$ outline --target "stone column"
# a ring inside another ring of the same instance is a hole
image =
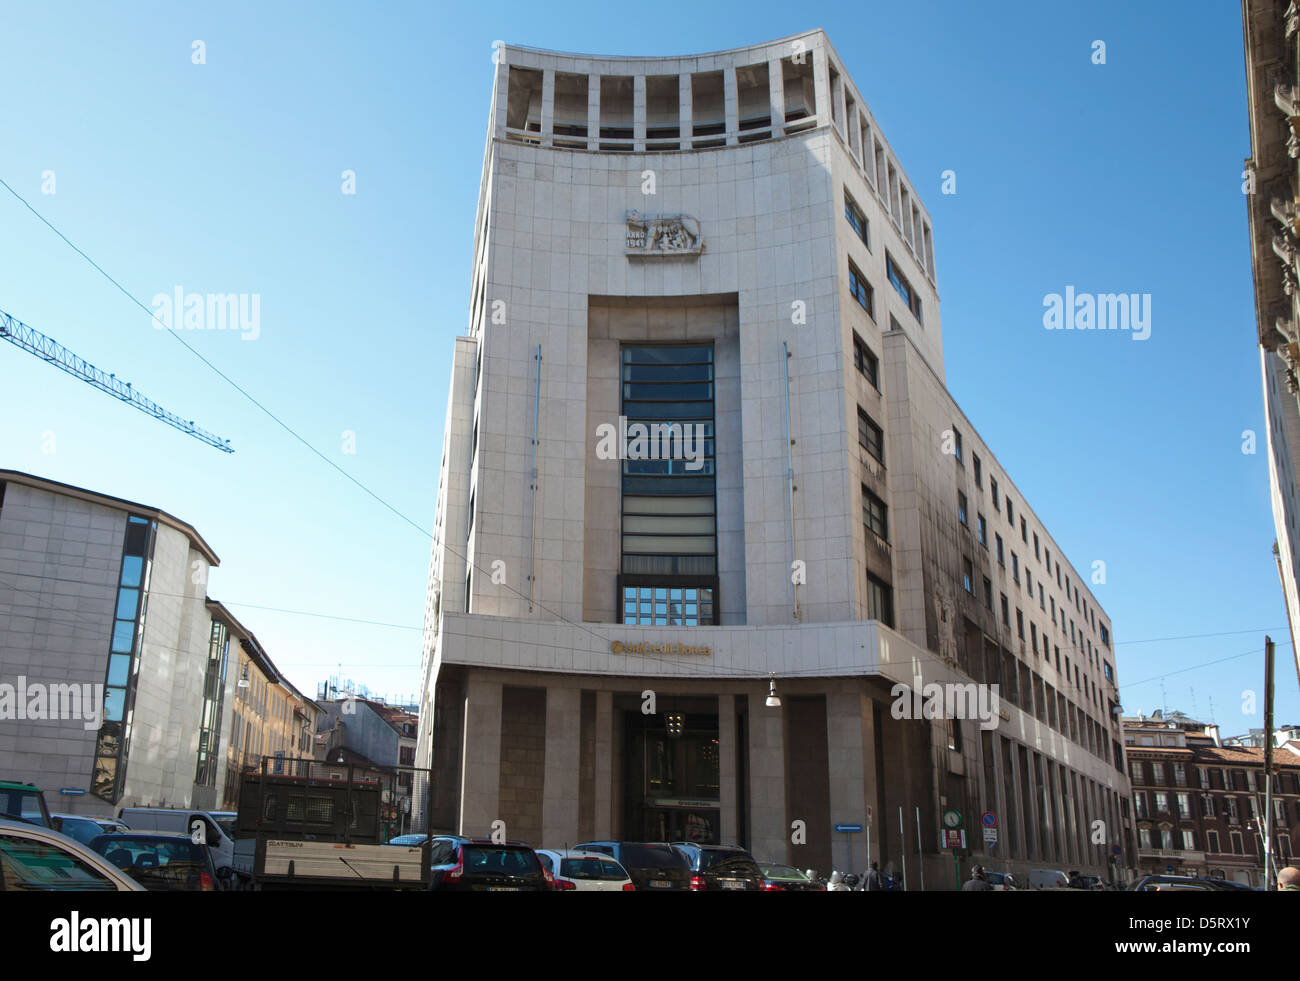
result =
[[[581,689],[573,688],[547,687],[544,773],[542,810],[543,844],[556,845],[576,841],[578,834],[580,765]]]
[[[737,842],[739,838],[736,781],[737,754],[735,704],[734,696],[730,694],[718,695],[718,711],[720,830],[721,841],[725,843]]]
[[[780,57],[769,59],[768,64],[769,86],[771,109],[772,133],[773,139],[784,135],[785,100],[784,87],[783,61]]]
[[[826,695],[830,817],[832,823],[851,823],[864,825],[864,833],[846,834],[832,834],[832,868],[860,872],[866,868],[865,832],[866,828],[866,759],[863,754],[864,734],[864,699],[859,691],[847,687],[843,689],[829,691]],[[875,783],[873,771],[871,783]]]
[[[831,104],[831,95],[827,51],[824,45],[819,42],[812,48],[813,64],[814,88],[816,104],[816,126],[822,126],[832,121]]]
[[[542,145],[547,146],[553,145],[555,74],[554,69],[544,69],[543,76],[541,118],[541,139]]]
[[[724,113],[726,141],[727,145],[738,145],[739,138],[738,82],[734,65],[729,65],[724,68],[723,74],[724,90]]]
[[[633,107],[634,111],[634,148],[636,153],[643,153],[646,148],[647,108],[647,91],[646,76],[637,74],[634,78]]]
[[[587,144],[588,150],[597,150],[599,143],[600,115],[600,76],[592,73],[588,78]]]
[[[749,733],[751,851],[774,862],[788,862],[789,848],[789,831],[786,820],[784,721],[783,710],[765,707],[766,690],[748,695]]]
[[[612,798],[614,793],[612,767],[613,737],[613,692],[602,690],[596,692],[596,739],[594,789],[595,798],[594,835],[597,840],[605,839],[613,835]]]
[[[466,683],[460,804],[458,833],[470,835],[485,835],[489,833],[492,822],[500,818],[499,796],[500,780],[502,697],[502,684],[471,672]]]
[[[690,150],[692,143],[693,113],[692,77],[689,73],[682,73],[679,77],[679,122],[681,137],[681,150]]]

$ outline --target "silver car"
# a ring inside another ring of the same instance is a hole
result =
[[[623,866],[610,856],[602,853],[572,849],[568,850],[536,849],[535,853],[544,868],[552,875],[557,891],[633,891],[632,880]]]
[[[142,887],[98,854],[75,840],[50,829],[22,822],[0,820],[0,890],[7,892],[102,891],[144,891]]]

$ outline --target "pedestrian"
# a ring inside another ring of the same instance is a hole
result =
[[[1277,879],[1277,891],[1293,891],[1300,892],[1300,868],[1289,866],[1279,871]]]
[[[961,891],[992,891],[992,887],[987,880],[983,867],[977,864],[971,868],[971,878],[962,886]]]
[[[878,862],[872,862],[869,870],[866,874],[866,887],[867,891],[883,891],[884,887],[878,867]]]

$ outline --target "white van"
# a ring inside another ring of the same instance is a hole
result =
[[[189,835],[193,840],[207,843],[215,868],[220,876],[223,867],[231,871],[224,875],[233,875],[236,870],[235,852],[236,812],[159,808],[125,807],[120,810],[118,817],[132,831],[151,831]]]
[[[1028,874],[1028,888],[1032,890],[1050,888],[1069,888],[1069,878],[1063,871],[1055,870],[1031,869]]]

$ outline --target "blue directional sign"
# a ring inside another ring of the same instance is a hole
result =
[[[77,788],[60,788],[59,793],[63,795],[76,796],[81,796],[86,794],[85,789]]]
[[[861,824],[835,824],[834,831],[842,833],[857,833],[862,832],[863,828]]]

